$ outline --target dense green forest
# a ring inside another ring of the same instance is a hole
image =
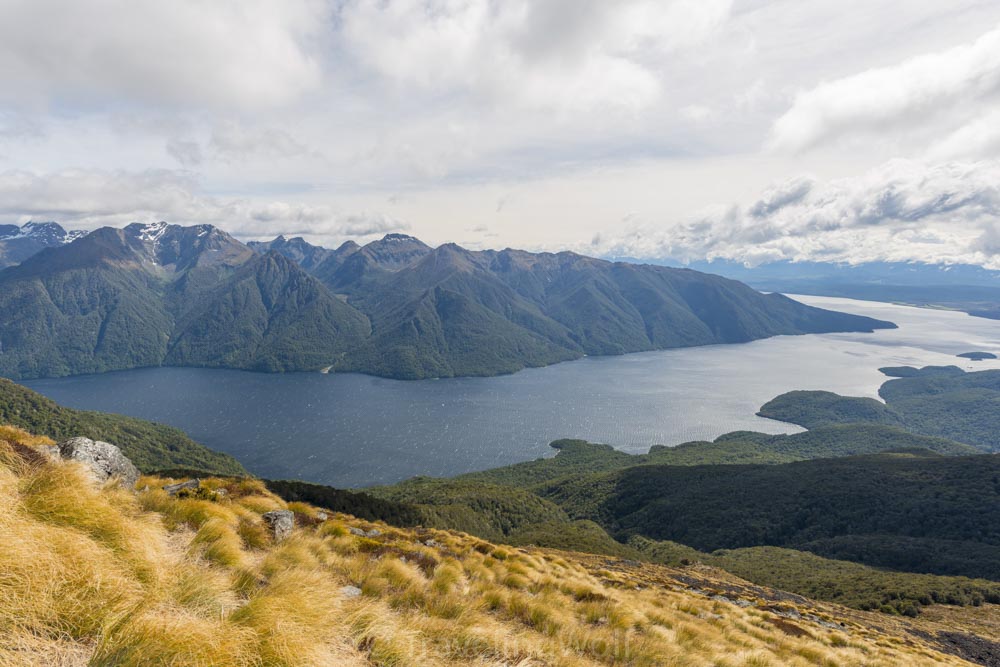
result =
[[[883,368],[885,373],[896,378],[884,383],[878,392],[885,404],[873,399],[841,396],[829,392],[797,391],[784,394],[763,405],[759,415],[812,428],[826,424],[877,423],[898,425],[911,432],[946,438],[974,446],[983,451],[1000,451],[1000,369],[966,373],[955,367],[929,367],[922,369],[904,368]]]
[[[843,555],[828,540],[850,536],[855,547],[852,554],[858,562],[913,571],[1000,579],[1000,457],[991,455],[946,457],[919,450],[909,453],[896,453],[806,461],[777,465],[708,466],[639,465],[611,473],[564,478],[543,485],[535,492],[564,509],[571,518],[595,520],[621,541],[633,535],[677,542],[705,551],[767,545],[792,547],[825,555]],[[898,555],[883,550],[883,539],[909,538],[923,549],[900,549]]]
[[[227,475],[247,475],[242,465],[231,456],[213,451],[194,441],[179,429],[130,417],[105,413],[76,410],[60,406],[50,399],[8,380],[0,378],[0,424],[10,424],[40,435],[45,435],[57,440],[78,436],[107,441],[119,446],[140,470],[147,472],[170,468],[189,468],[209,473]]]
[[[822,426],[806,432],[788,435],[774,435],[742,431],[725,434],[711,442],[695,441],[673,447],[655,446],[646,455],[631,455],[608,446],[579,440],[556,440],[549,445],[558,452],[555,457],[515,464],[510,466],[462,475],[456,479],[464,481],[477,481],[529,488],[544,482],[571,475],[617,470],[645,464],[690,465],[731,464],[775,464],[812,459],[857,455],[908,449],[925,449],[946,455],[968,455],[982,453],[974,447],[945,439],[913,434],[896,427],[865,423]]]

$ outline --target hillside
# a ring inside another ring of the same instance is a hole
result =
[[[761,408],[759,415],[812,428],[823,424],[878,423],[898,425],[912,432],[949,439],[968,444],[988,452],[1000,452],[1000,370],[990,370],[965,373],[956,366],[915,369],[906,367],[881,369],[886,374],[894,378],[881,386],[879,393],[885,404],[869,398],[845,397],[828,392],[798,391],[784,394],[770,401]]]
[[[974,634],[984,623],[971,620],[951,632],[811,601],[747,583],[714,569],[677,569],[559,551],[503,547],[459,533],[434,530],[404,530],[323,511],[303,503],[285,503],[254,480],[205,479],[199,490],[171,496],[160,488],[170,480],[144,476],[134,492],[110,483],[99,488],[76,462],[51,461],[33,449],[46,441],[6,427],[0,433],[0,502],[9,509],[0,515],[5,540],[0,562],[0,597],[0,661],[5,665],[295,665],[563,665],[568,667],[591,665],[967,665],[968,647],[990,648],[990,641]],[[263,513],[288,509],[295,522],[290,534],[269,529]]]
[[[738,343],[776,335],[884,328],[892,324],[808,307],[776,294],[764,295],[737,282],[703,273],[655,266],[607,262],[571,253],[531,253],[515,250],[471,251],[450,243],[432,249],[415,238],[395,233],[365,246],[342,246],[311,272],[372,320],[372,339],[334,365],[336,370],[365,372],[407,379],[464,375],[491,375],[591,355],[604,355],[718,343]],[[292,258],[306,253],[300,248],[288,256]]]
[[[569,253],[535,254],[512,250],[472,252],[450,243],[434,249],[411,237],[395,233],[362,246],[349,242],[332,251],[295,238],[245,245],[211,225],[185,227],[160,223],[100,229],[69,242],[69,236],[0,273],[0,375],[15,379],[47,377],[161,365],[225,367],[263,371],[327,370],[359,372],[400,379],[501,374],[596,354],[613,354],[696,345],[745,342],[775,335],[843,331],[869,331],[893,324],[809,307],[776,294],[763,295],[737,282],[693,271],[612,263]]]
[[[241,464],[229,455],[213,451],[194,441],[179,429],[126,416],[78,410],[62,407],[46,397],[0,377],[0,424],[9,424],[58,440],[78,436],[114,442],[144,472],[170,468],[188,468],[217,474],[240,475],[248,474]]]
[[[184,227],[159,223],[150,225],[133,224],[123,229],[101,228],[64,246],[48,248],[0,275],[0,375],[15,379],[99,372],[164,364],[227,367],[269,371],[318,369],[369,334],[367,318],[346,305],[295,264],[277,253],[259,256],[226,233],[208,225]]]
[[[558,480],[536,489],[537,494],[564,509],[571,518],[594,520],[621,540],[633,535],[677,542],[705,551],[756,546],[784,546],[841,559],[850,559],[871,565],[918,572],[970,576],[1000,580],[1000,501],[1000,457],[993,455],[945,457],[919,450],[906,454],[886,454],[805,461],[778,465],[704,466],[644,465],[613,472]]]
[[[631,455],[608,446],[579,440],[558,440],[549,445],[558,451],[557,456],[459,476],[455,480],[491,483],[530,488],[545,482],[572,475],[591,474],[649,464],[690,466],[697,465],[770,464],[911,449],[925,449],[945,455],[969,455],[981,453],[977,448],[940,438],[916,435],[891,426],[875,424],[842,424],[817,427],[807,432],[788,435],[774,435],[741,431],[722,435],[712,442],[696,441],[671,447],[655,446],[646,455]]]
[[[706,563],[738,574],[752,581],[866,609],[914,615],[933,603],[973,604],[999,599],[998,549],[992,524],[997,492],[990,473],[997,457],[983,457],[976,447],[941,438],[910,433],[897,426],[868,422],[836,424],[835,416],[851,416],[857,412],[838,398],[831,406],[822,403],[811,431],[784,436],[735,431],[710,442],[692,442],[673,447],[654,446],[647,455],[631,455],[606,446],[573,439],[552,442],[557,456],[445,479],[417,479],[394,486],[368,489],[374,495],[416,508],[430,525],[452,525],[472,533],[514,543],[566,548],[667,564]],[[882,404],[864,398],[863,415]],[[506,529],[492,516],[517,517]],[[526,515],[515,508],[544,504]],[[824,534],[807,536],[796,533],[807,528]]]

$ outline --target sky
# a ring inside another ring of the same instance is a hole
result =
[[[213,223],[245,240],[297,235],[326,246],[404,231],[433,244],[456,242],[472,248],[568,249],[593,255],[679,260],[723,258],[754,265],[777,260],[970,262],[1000,269],[1000,3],[990,0],[215,0],[0,0],[0,224],[54,219],[73,229],[162,220],[182,224]]]

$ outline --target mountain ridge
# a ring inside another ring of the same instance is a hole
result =
[[[530,253],[518,250],[472,251],[451,243],[433,248],[413,237],[394,233],[362,246],[348,242],[333,250],[311,245],[299,237],[245,245],[214,225],[181,226],[158,222],[98,229],[67,244],[45,248],[20,264],[0,271],[0,313],[12,313],[0,326],[0,375],[21,379],[161,365],[213,366],[266,371],[326,370],[364,373],[400,379],[497,375],[591,355],[617,354],[707,344],[746,342],[775,335],[872,330],[895,326],[868,318],[809,307],[777,294],[764,295],[736,281],[688,270],[610,262],[571,253]]]

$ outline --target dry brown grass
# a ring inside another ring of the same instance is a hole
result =
[[[18,448],[48,444],[23,432],[0,428],[0,629],[0,665],[177,665],[234,666],[383,665],[656,666],[903,665],[968,664],[905,636],[876,630],[854,620],[834,631],[812,621],[782,619],[758,600],[745,607],[715,600],[686,588],[668,569],[649,566],[631,569],[597,557],[495,546],[473,537],[441,531],[405,531],[378,524],[382,534],[373,538],[351,535],[348,527],[371,528],[374,524],[331,513],[328,521],[317,523],[315,508],[297,503],[288,506],[255,481],[207,480],[206,486],[227,491],[216,500],[171,498],[160,489],[168,480],[144,476],[136,494],[109,486],[96,488],[75,464],[31,458]],[[304,519],[291,539],[273,545],[260,517],[262,512],[287,506]],[[340,589],[351,584],[363,590],[361,597],[347,597]]]

